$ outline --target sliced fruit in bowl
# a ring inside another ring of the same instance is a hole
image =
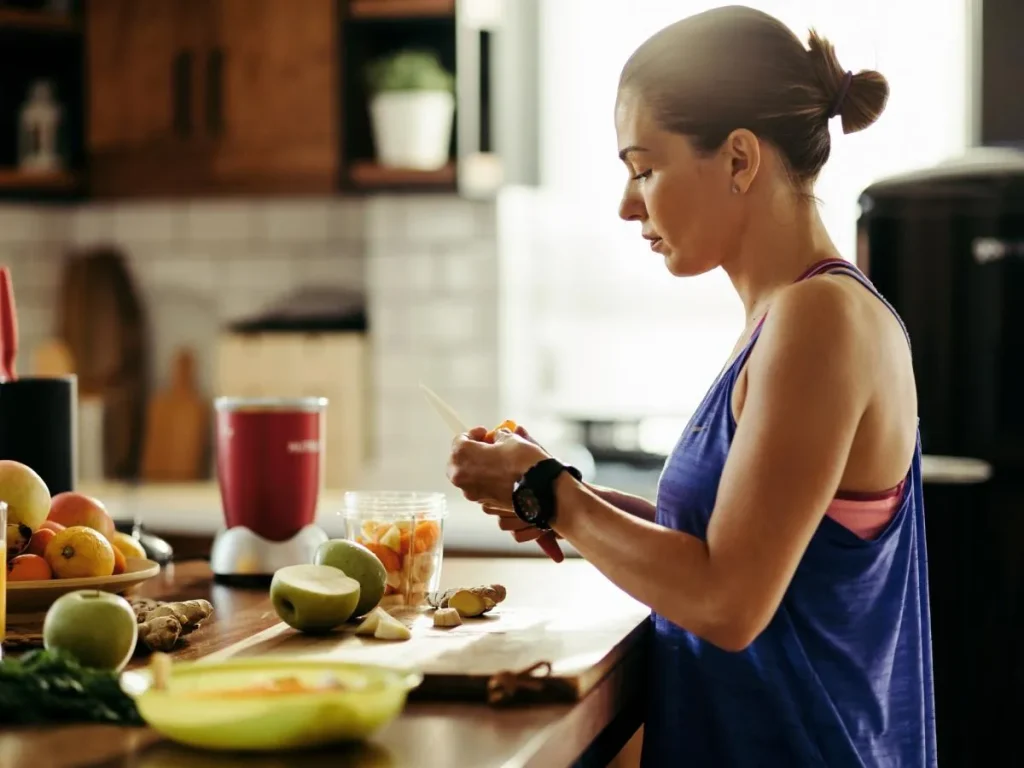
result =
[[[213,750],[277,751],[365,740],[398,716],[404,707],[409,692],[422,683],[422,675],[410,671],[364,664],[280,658],[231,659],[221,662],[185,662],[172,665],[168,656],[156,653],[149,668],[122,673],[121,688],[134,699],[139,712],[148,725],[168,739],[194,747]]]

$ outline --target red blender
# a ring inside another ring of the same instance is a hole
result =
[[[221,397],[215,399],[217,471],[226,526],[215,538],[210,557],[211,569],[218,580],[264,580],[282,566],[312,562],[316,548],[329,537],[314,523],[323,479],[326,398],[247,398]]]

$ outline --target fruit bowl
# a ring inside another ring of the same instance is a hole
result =
[[[59,597],[69,592],[80,589],[93,589],[120,594],[133,587],[159,574],[161,565],[151,560],[139,558],[126,558],[127,567],[124,573],[103,577],[54,579],[35,581],[8,581],[7,586],[7,609],[9,613],[28,613],[43,612]]]
[[[281,658],[273,659],[238,659],[215,663],[201,661],[172,664],[165,689],[156,689],[151,668],[122,673],[121,688],[134,699],[144,721],[167,739],[204,750],[273,751],[307,748],[334,743],[363,741],[397,717],[404,707],[408,693],[422,682],[422,674],[371,665]]]

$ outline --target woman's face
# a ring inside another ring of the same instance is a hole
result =
[[[629,176],[620,206],[620,215],[624,220],[641,222],[643,237],[650,240],[650,248],[663,257],[668,270],[675,276],[699,275],[720,266],[735,248],[742,230],[740,195],[731,191],[734,185],[733,160],[728,149],[705,156],[699,155],[686,137],[661,129],[641,99],[628,91],[619,94],[616,106],[616,127],[620,157],[626,165]]]

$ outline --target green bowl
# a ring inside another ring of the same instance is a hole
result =
[[[405,706],[408,693],[422,683],[422,674],[364,664],[277,658],[253,659],[214,663],[188,662],[173,665],[166,689],[152,689],[152,675],[148,668],[122,673],[121,688],[134,699],[141,716],[151,728],[172,741],[201,749],[243,751],[276,751],[307,748],[336,743],[363,741],[397,717]],[[293,677],[312,687],[329,675],[347,689],[268,694],[256,693],[244,698],[224,691],[254,686],[271,679]]]

